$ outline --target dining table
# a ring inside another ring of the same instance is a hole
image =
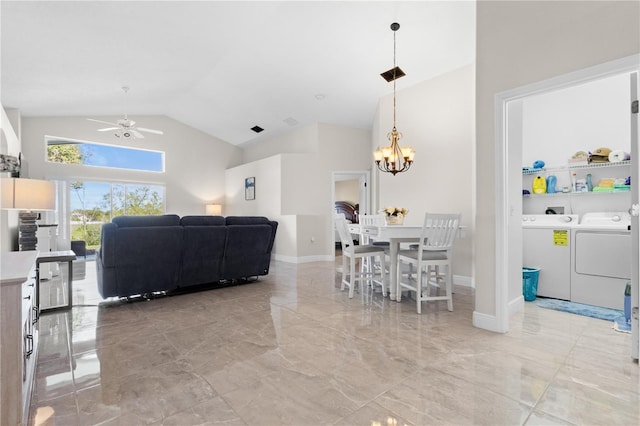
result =
[[[390,274],[389,294],[390,300],[397,300],[396,295],[401,291],[399,287],[398,260],[398,254],[401,243],[414,243],[418,242],[423,230],[423,226],[409,225],[381,225],[383,226],[368,225],[364,226],[357,223],[349,224],[349,231],[353,234],[363,234],[368,236],[375,241],[389,241],[389,256],[391,264],[389,270]],[[460,226],[459,231],[456,237],[460,238],[464,237],[465,227]]]

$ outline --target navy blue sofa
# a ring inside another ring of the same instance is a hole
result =
[[[178,289],[196,285],[244,279],[268,274],[272,250],[278,223],[263,217],[184,216],[170,215],[156,216],[123,216],[114,218],[111,223],[103,225],[101,233],[101,247],[97,252],[96,263],[98,288],[102,297],[125,297]]]

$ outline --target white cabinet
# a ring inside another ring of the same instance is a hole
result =
[[[2,324],[2,340],[0,350],[0,376],[2,383],[0,387],[0,425],[27,424],[36,365],[38,342],[38,314],[35,302],[35,269],[38,251],[23,251],[21,252],[2,252],[0,261],[2,268],[0,272],[0,324]]]

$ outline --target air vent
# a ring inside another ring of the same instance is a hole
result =
[[[259,126],[255,125],[257,126],[252,127],[251,130],[257,133],[259,133],[265,130]]]
[[[388,82],[390,82],[406,75],[398,66],[395,67],[383,73],[381,73],[381,76]]]

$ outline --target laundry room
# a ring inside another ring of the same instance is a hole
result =
[[[631,205],[630,112],[630,74],[621,74],[527,97],[522,101],[522,174],[523,190],[522,211],[523,267],[532,268],[537,274],[537,296],[546,297],[620,310],[624,309],[624,295],[626,284],[631,280],[631,241],[629,209]]]

